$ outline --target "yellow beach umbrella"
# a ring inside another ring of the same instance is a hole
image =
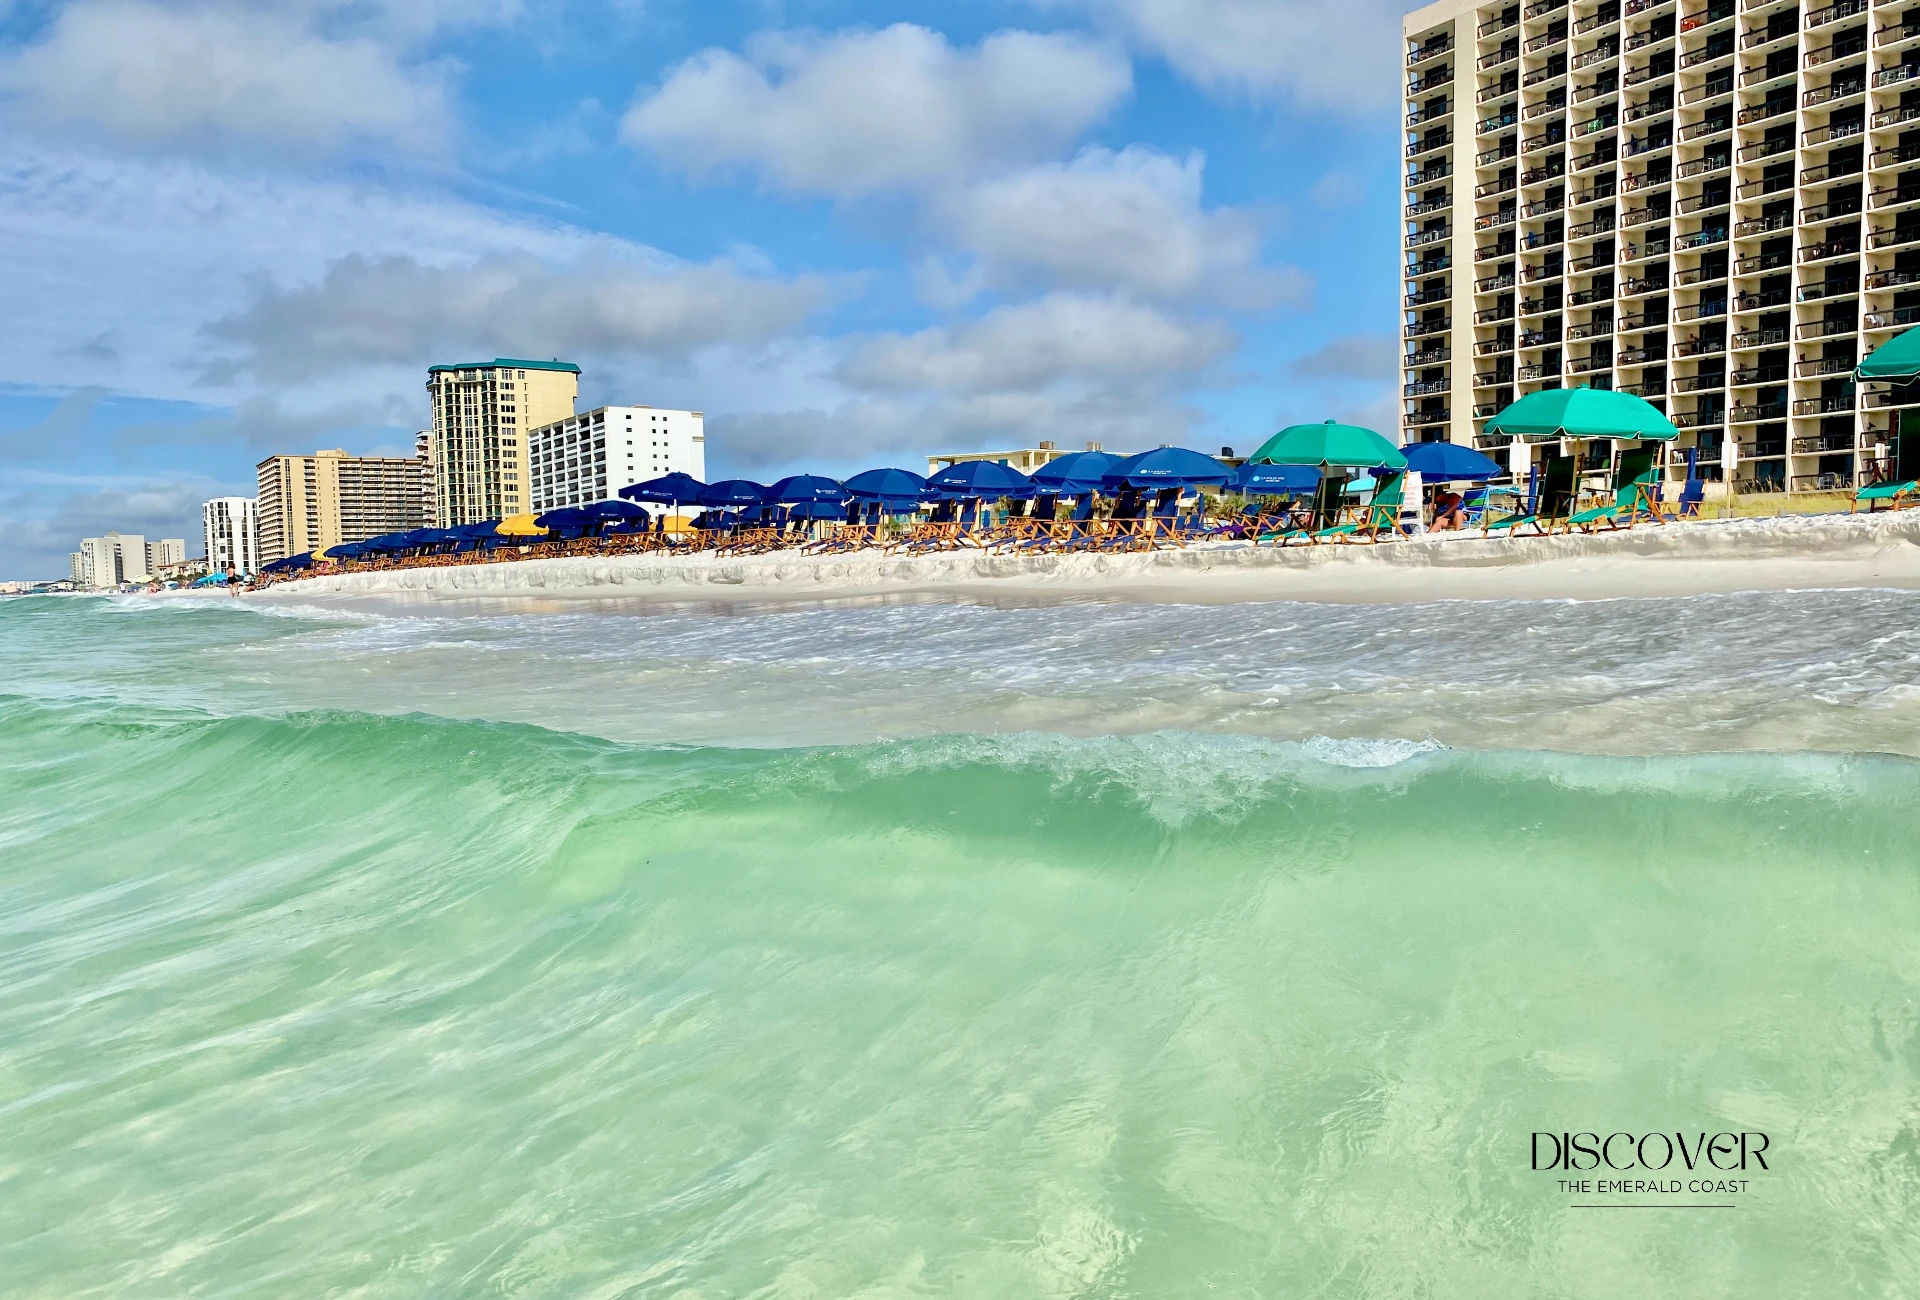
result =
[[[547,536],[549,531],[535,522],[535,514],[525,513],[506,517],[500,521],[496,527],[496,533],[505,536]]]

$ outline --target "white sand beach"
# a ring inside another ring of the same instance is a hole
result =
[[[313,577],[250,595],[251,600],[375,597],[467,602],[534,598],[560,602],[814,601],[885,597],[1044,602],[1093,599],[1203,604],[1282,600],[1364,603],[1449,599],[1613,599],[1759,590],[1863,588],[1920,589],[1920,510],[1853,515],[1792,516],[1647,525],[1619,532],[1511,538],[1451,534],[1403,539],[1379,545],[1258,546],[1228,541],[1133,554],[995,555],[973,550],[889,557],[876,549],[831,557],[783,552],[732,559],[705,554],[542,559]]]

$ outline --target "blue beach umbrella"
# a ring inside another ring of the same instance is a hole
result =
[[[684,472],[676,472],[622,488],[618,495],[623,499],[673,505],[697,502],[706,485]]]
[[[1103,485],[1109,488],[1170,489],[1204,485],[1224,485],[1233,478],[1233,470],[1223,463],[1201,453],[1178,447],[1163,447],[1129,457],[1110,467],[1103,475]]]
[[[762,505],[765,501],[767,489],[761,485],[747,480],[726,480],[706,486],[698,495],[697,504],[714,508],[733,508]]]
[[[1493,459],[1473,449],[1443,440],[1411,444],[1402,449],[1409,470],[1420,473],[1425,480],[1435,481],[1482,480],[1503,475],[1507,472]]]
[[[801,474],[780,480],[767,489],[766,498],[769,502],[792,505],[797,504],[827,503],[837,505],[843,505],[849,496],[847,490],[840,482],[819,476]]]
[[[1021,498],[1031,496],[1033,491],[1031,481],[1018,471],[994,461],[978,460],[956,463],[928,477],[927,488],[949,499],[995,499],[1004,497]]]
[[[1246,462],[1236,471],[1231,485],[1244,495],[1279,495],[1312,491],[1318,488],[1322,477],[1318,467],[1302,466],[1283,466]]]
[[[1058,457],[1035,471],[1031,478],[1035,491],[1055,495],[1076,495],[1099,490],[1103,485],[1104,475],[1120,462],[1121,457],[1100,451],[1081,451]]]
[[[314,560],[313,554],[309,552],[286,557],[262,566],[261,570],[262,574],[274,574],[308,569],[312,567]]]
[[[918,474],[899,468],[877,468],[850,477],[843,485],[851,496],[863,500],[918,502],[927,487],[927,480]]]
[[[601,521],[594,513],[579,507],[565,507],[537,515],[534,522],[540,527],[548,529],[553,536],[561,540],[571,540],[583,537],[598,527]]]

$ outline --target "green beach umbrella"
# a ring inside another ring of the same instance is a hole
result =
[[[1855,368],[1854,377],[1861,380],[1884,379],[1910,379],[1920,374],[1920,329],[1909,329],[1876,349]]]
[[[1521,397],[1487,422],[1484,433],[1533,437],[1610,438],[1670,441],[1678,436],[1678,430],[1654,405],[1635,395],[1583,386],[1575,389],[1546,389]]]
[[[1397,470],[1406,469],[1406,458],[1398,447],[1374,431],[1329,420],[1324,423],[1296,425],[1282,430],[1264,443],[1249,459],[1250,463],[1360,469],[1381,468]]]

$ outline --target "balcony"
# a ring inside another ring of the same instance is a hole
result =
[[[1793,98],[1789,95],[1777,98],[1770,97],[1762,103],[1742,109],[1735,117],[1736,125],[1743,126],[1758,124],[1783,115],[1791,115],[1796,111]]]
[[[1614,332],[1613,322],[1609,319],[1598,319],[1567,329],[1566,339],[1571,342],[1599,338],[1610,338]]]
[[[1805,91],[1802,96],[1802,108],[1810,108],[1833,103],[1865,92],[1865,78],[1861,77],[1834,81],[1828,86]]]
[[[1476,248],[1474,255],[1474,261],[1476,265],[1485,262],[1514,256],[1514,249],[1510,241],[1502,241],[1493,245]]]
[[[1537,316],[1552,312],[1559,312],[1564,308],[1558,289],[1549,294],[1544,292],[1540,297],[1521,300],[1519,308],[1521,316]]]
[[[1408,51],[1406,62],[1409,67],[1415,67],[1455,49],[1454,37],[1450,34],[1426,43]]]
[[[1572,132],[1573,139],[1579,140],[1611,130],[1618,125],[1618,115],[1613,109],[1609,108],[1587,119],[1575,123]]]
[[[1875,45],[1881,47],[1906,41],[1920,39],[1920,21],[1909,20],[1882,26],[1875,33]]]
[[[1629,229],[1655,222],[1668,220],[1671,215],[1670,209],[1664,206],[1658,207],[1649,206],[1627,210],[1619,214],[1619,223],[1622,228]]]
[[[1565,175],[1564,159],[1556,158],[1545,164],[1532,167],[1521,173],[1519,178],[1520,184],[1524,187],[1533,187]]]
[[[1699,411],[1682,413],[1676,412],[1668,417],[1676,429],[1720,428],[1724,420],[1724,412],[1716,407],[1703,412]]]
[[[1537,364],[1520,366],[1515,376],[1519,382],[1536,382],[1551,377],[1549,372],[1544,366]]]
[[[1569,0],[1536,0],[1524,9],[1522,17],[1529,20],[1545,16],[1566,8]]]
[[[1511,177],[1483,183],[1475,188],[1474,198],[1478,200],[1513,192],[1517,186],[1517,181]]]
[[[1822,204],[1808,206],[1801,211],[1797,222],[1802,225],[1816,225],[1860,214],[1861,202],[1858,194],[1847,196]]]
[[[1664,274],[1656,277],[1629,278],[1620,285],[1620,297],[1639,297],[1654,293],[1666,293],[1670,286],[1667,278]]]
[[[1450,269],[1452,264],[1450,256],[1442,251],[1439,255],[1430,254],[1421,261],[1405,263],[1404,273],[1407,278],[1414,278],[1435,274]]]
[[[1408,97],[1413,97],[1452,82],[1454,76],[1452,66],[1434,68],[1424,75],[1410,79],[1407,88]]]
[[[1403,299],[1404,306],[1409,308],[1447,301],[1451,298],[1450,290],[1443,282],[1442,284],[1406,294]]]
[[[1507,272],[1476,281],[1474,288],[1477,294],[1490,294],[1513,288],[1515,284],[1515,275],[1511,272]]]
[[[1473,319],[1474,325],[1485,325],[1514,320],[1514,309],[1510,304],[1482,310],[1475,313]]]
[[[1783,400],[1763,405],[1753,404],[1737,404],[1728,409],[1725,422],[1730,425],[1753,424],[1787,419],[1789,412],[1787,401]]]
[[[1673,319],[1676,324],[1723,317],[1727,314],[1727,303],[1723,298],[1680,307],[1673,312]]]
[[[1751,51],[1758,47],[1797,36],[1799,28],[1792,26],[1784,26],[1778,30],[1770,24],[1767,26],[1748,29],[1740,35],[1740,50]]]
[[[1812,69],[1864,54],[1866,47],[1864,29],[1857,36],[1851,37],[1845,34],[1839,39],[1828,45],[1807,50],[1803,56],[1803,68]]]
[[[1730,342],[1734,350],[1749,350],[1784,344],[1787,342],[1787,332],[1784,328],[1770,327],[1770,328],[1740,331],[1732,335]]]
[[[1506,354],[1513,352],[1513,340],[1509,338],[1498,338],[1475,343],[1472,354],[1477,357]]]
[[[1864,323],[1867,330],[1882,330],[1908,327],[1920,322],[1920,307],[1909,306],[1882,311],[1870,311],[1865,314]]]
[[[1622,367],[1639,366],[1665,361],[1665,349],[1641,348],[1622,350],[1615,357],[1616,365]]]
[[[1411,383],[1403,385],[1403,396],[1414,397],[1450,393],[1451,380],[1441,379]]]
[[[1920,242],[1920,223],[1903,222],[1892,227],[1876,227],[1869,233],[1868,246],[1872,251]]]
[[[1415,158],[1449,146],[1453,143],[1453,134],[1450,128],[1434,135],[1409,143],[1406,147],[1407,158]]]
[[[1858,292],[1858,283],[1849,278],[1842,280],[1830,279],[1824,282],[1805,286],[1798,290],[1795,301],[1801,303],[1853,295]]]
[[[1520,52],[1518,42],[1514,41],[1476,59],[1475,68],[1477,72],[1488,72],[1518,60]]]
[[[1717,355],[1723,353],[1726,349],[1725,341],[1718,339],[1708,338],[1706,339],[1691,339],[1675,344],[1672,351],[1675,358],[1680,358]]]
[[[1745,219],[1737,222],[1733,228],[1735,238],[1745,238],[1776,231],[1791,229],[1794,223],[1790,214]]]
[[[1418,368],[1443,363],[1451,359],[1450,347],[1444,343],[1436,345],[1429,345],[1418,350],[1407,353],[1403,358],[1403,366],[1407,368]]]
[[[1802,185],[1817,184],[1859,174],[1861,170],[1860,163],[1848,161],[1836,164],[1830,163],[1802,169],[1800,173],[1800,181]]]
[[[1534,54],[1565,44],[1568,38],[1565,32],[1556,34],[1551,30],[1529,39],[1522,47],[1525,53]]]
[[[1566,237],[1570,240],[1581,240],[1590,239],[1614,230],[1617,226],[1613,213],[1604,213],[1589,221],[1567,228]]]
[[[1519,117],[1518,112],[1510,108],[1502,112],[1480,120],[1476,124],[1476,136],[1484,136],[1517,124]]]
[[[1734,370],[1729,376],[1729,383],[1734,387],[1753,387],[1763,385],[1784,384],[1788,377],[1788,367],[1783,363],[1773,363],[1765,365],[1755,365]],[[1781,407],[1783,417],[1785,413],[1785,404],[1782,400]]]
[[[1597,149],[1592,152],[1574,157],[1571,164],[1573,171],[1577,173],[1613,163],[1617,158],[1610,152]]]
[[[1453,171],[1448,160],[1439,160],[1417,171],[1408,172],[1404,183],[1409,187],[1416,187],[1449,177]]]
[[[1731,165],[1730,155],[1725,151],[1719,151],[1685,163],[1675,170],[1675,179],[1690,179],[1710,175],[1728,169]]]
[[[1868,167],[1872,170],[1880,170],[1920,160],[1920,145],[1911,144],[1877,149],[1868,155]]]
[[[1641,332],[1650,329],[1666,327],[1669,323],[1665,310],[1656,312],[1650,310],[1637,315],[1625,316],[1620,318],[1615,325],[1616,334]]]
[[[1684,199],[1677,205],[1677,211],[1682,215],[1693,215],[1725,207],[1730,204],[1730,194],[1724,193],[1705,193]]]
[[[1611,284],[1596,284],[1586,289],[1575,291],[1567,295],[1566,304],[1569,308],[1576,307],[1589,306],[1595,303],[1606,303],[1612,301],[1613,291]]]
[[[1861,135],[1864,130],[1863,123],[1851,122],[1826,125],[1810,129],[1803,133],[1802,140],[1804,146],[1811,147]]]
[[[1679,69],[1690,70],[1705,64],[1731,58],[1734,52],[1734,47],[1730,41],[1719,41],[1709,40],[1701,46],[1684,53],[1678,61]]]
[[[1788,305],[1791,301],[1791,290],[1784,288],[1775,288],[1763,292],[1739,294],[1733,301],[1733,308],[1735,312],[1748,313]]]
[[[1451,422],[1450,408],[1442,407],[1407,413],[1404,417],[1404,423],[1410,427],[1427,426]]]
[[[1503,369],[1490,372],[1476,372],[1473,376],[1473,385],[1478,388],[1487,388],[1510,384],[1514,382],[1512,373],[1510,369]]]
[[[1835,240],[1803,246],[1799,251],[1799,263],[1804,264],[1816,263],[1836,258],[1855,256],[1860,250],[1857,232],[1855,237]]]
[[[1854,452],[1855,446],[1853,434],[1818,435],[1793,439],[1791,450],[1794,455],[1807,455],[1830,454],[1838,452]]]
[[[1585,374],[1612,369],[1612,356],[1603,355],[1569,359],[1565,365],[1565,373],[1572,375]]]
[[[1802,341],[1816,340],[1839,336],[1851,336],[1857,332],[1857,322],[1850,317],[1837,319],[1823,320],[1804,323],[1796,327],[1795,334],[1797,340]]]
[[[1807,15],[1805,25],[1810,30],[1825,26],[1837,20],[1866,12],[1868,7],[1867,0],[1839,0],[1839,2],[1815,10]]]
[[[1676,251],[1692,251],[1715,246],[1728,242],[1728,234],[1725,228],[1715,227],[1684,235],[1674,240],[1673,245]]]
[[[1644,382],[1619,386],[1616,391],[1645,399],[1663,397],[1665,394],[1665,384],[1661,381]]]
[[[1410,219],[1425,215],[1433,212],[1445,210],[1452,205],[1449,197],[1443,197],[1438,199],[1420,201],[1406,205],[1405,212],[1406,217]]]
[[[1564,241],[1563,235],[1550,232],[1533,232],[1524,235],[1519,241],[1519,247],[1529,251],[1561,247]]]
[[[1518,336],[1519,347],[1526,349],[1534,349],[1557,345],[1563,341],[1559,329],[1547,330],[1525,331]]]
[[[1494,213],[1486,214],[1476,217],[1474,223],[1474,231],[1479,232],[1500,229],[1514,225],[1517,219],[1516,212],[1512,209],[1503,209]]]
[[[1796,379],[1818,378],[1851,373],[1857,363],[1853,358],[1834,357],[1816,359],[1797,363],[1794,368]],[[1850,405],[1846,409],[1852,409]]]
[[[1450,322],[1444,319],[1430,321],[1425,321],[1408,324],[1403,328],[1403,339],[1411,340],[1447,332],[1450,328]]]
[[[1882,88],[1904,82],[1920,76],[1920,62],[1908,62],[1896,67],[1882,70],[1874,73],[1871,79],[1872,85],[1876,88]]]
[[[1528,219],[1541,218],[1562,211],[1565,205],[1564,197],[1550,197],[1534,201],[1524,206],[1519,212],[1522,217]]]
[[[1795,148],[1791,136],[1757,142],[1741,146],[1738,151],[1738,160],[1744,164],[1783,154],[1791,154]]]
[[[1451,231],[1443,227],[1435,230],[1420,231],[1406,236],[1404,240],[1404,247],[1410,250],[1450,239]]]
[[[1616,198],[1617,185],[1613,178],[1607,178],[1595,183],[1591,188],[1573,193],[1568,200],[1572,206],[1581,207]]]
[[[1608,62],[1618,57],[1619,52],[1618,41],[1609,38],[1590,50],[1576,56],[1570,62],[1569,67],[1571,71],[1582,71]]]
[[[1893,107],[1876,112],[1871,119],[1872,129],[1881,129],[1920,119],[1920,104]]]
[[[1509,136],[1495,149],[1484,151],[1476,156],[1477,165],[1484,168],[1495,164],[1500,161],[1514,158],[1517,154],[1517,139]]]
[[[1802,399],[1792,402],[1791,411],[1794,416],[1802,416],[1832,414],[1855,410],[1855,398],[1851,395],[1838,396]]]
[[[1728,19],[1734,15],[1735,7],[1733,0],[1712,0],[1708,4],[1691,12],[1682,15],[1678,29],[1683,33],[1692,32]]]

